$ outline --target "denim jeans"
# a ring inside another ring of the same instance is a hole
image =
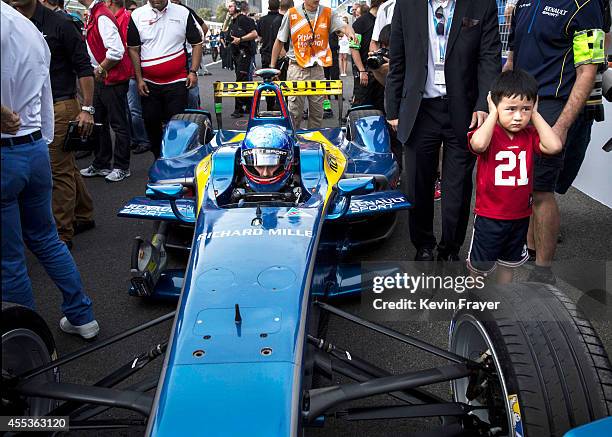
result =
[[[134,79],[130,79],[128,93],[127,97],[128,101],[128,105],[131,117],[130,116],[131,126],[131,136],[133,144],[148,144],[149,140],[146,131],[142,114],[141,98],[138,92],[137,81]]]
[[[62,293],[63,297],[62,310],[72,325],[82,325],[94,320],[91,299],[84,293],[80,274],[66,245],[59,239],[51,209],[52,179],[48,147],[45,141],[41,139],[32,143],[0,148],[0,154],[2,163],[1,182],[1,229],[2,300],[27,306],[31,308],[35,307],[32,286],[27,270],[24,243],[41,263]]]
[[[188,94],[187,107],[189,109],[200,109],[200,99],[199,86],[197,83],[196,86],[188,90]],[[192,55],[188,53],[187,56],[187,61],[188,69],[192,68],[191,67]]]

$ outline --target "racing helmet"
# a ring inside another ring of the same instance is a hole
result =
[[[283,127],[271,124],[265,124],[251,128],[246,135],[241,145],[241,162],[249,187],[257,192],[278,192],[289,180],[293,173],[294,156],[293,141]]]

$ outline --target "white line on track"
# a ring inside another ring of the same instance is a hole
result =
[[[205,67],[207,67],[217,64],[221,62],[221,60],[216,61],[211,63],[205,64]]]

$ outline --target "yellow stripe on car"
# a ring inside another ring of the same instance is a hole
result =
[[[328,186],[325,196],[324,203],[326,205],[333,192],[333,188],[338,182],[341,179],[346,167],[347,162],[346,158],[340,149],[329,141],[321,132],[316,131],[305,133],[299,135],[304,139],[317,142],[322,145],[324,152],[324,170]]]
[[[196,217],[201,207],[208,180],[210,176],[212,165],[211,154],[202,159],[197,166],[195,171],[196,191],[197,198]]]

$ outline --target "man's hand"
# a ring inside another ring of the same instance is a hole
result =
[[[147,85],[145,81],[141,79],[141,80],[138,81],[138,91],[141,96],[148,96],[149,94],[149,90]]]
[[[79,133],[81,137],[88,137],[91,133],[93,129],[94,120],[93,115],[85,111],[81,111],[78,115],[76,119],[78,122]]]
[[[560,126],[559,126],[557,122],[552,128],[552,129],[557,135],[561,140],[562,147],[565,143],[567,139],[568,130]]]
[[[486,119],[488,115],[486,112],[482,111],[475,111],[472,116],[471,123],[469,127],[469,129],[471,129],[479,127],[483,124]]]
[[[230,37],[232,38],[232,42],[231,43],[235,45],[239,45],[241,42],[241,38],[239,38],[234,36]]]
[[[189,72],[186,82],[186,87],[189,89],[194,88],[198,83],[198,79],[197,74],[193,72]]]
[[[21,124],[19,115],[15,112],[4,106],[2,106],[1,117],[1,132],[7,134],[15,135],[19,130]]]
[[[108,72],[105,70],[98,67],[94,68],[94,79],[98,82],[104,82],[104,81],[108,75]]]
[[[359,74],[359,78],[361,86],[366,87],[368,86],[368,82],[369,76],[367,71],[361,71]]]
[[[387,120],[388,124],[390,125],[393,130],[397,132],[399,120],[397,119],[393,119],[391,120]]]

